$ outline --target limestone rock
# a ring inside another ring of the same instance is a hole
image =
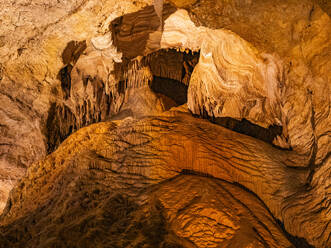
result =
[[[306,164],[311,163],[320,164],[327,156],[330,146],[330,98],[330,69],[330,33],[331,25],[330,16],[321,10],[319,6],[310,1],[293,2],[278,0],[280,1],[220,1],[216,2],[205,0],[189,8],[190,15],[196,24],[215,29],[223,28],[232,31],[239,36],[235,43],[238,50],[230,45],[234,40],[229,39],[229,44],[224,38],[222,42],[228,46],[212,45],[212,39],[207,40],[205,46],[201,48],[206,52],[202,54],[202,61],[208,60],[209,66],[198,66],[194,82],[201,80],[201,84],[190,91],[193,95],[189,107],[195,113],[201,113],[205,109],[209,116],[226,116],[239,119],[245,118],[254,123],[268,126],[272,123],[279,124],[283,127],[283,140],[294,150],[308,158]],[[254,93],[247,88],[246,81],[254,80]],[[261,74],[261,68],[265,77],[262,81],[255,79],[256,75]],[[217,68],[210,76],[207,67]],[[199,74],[205,75],[210,78],[199,79]],[[193,101],[199,93],[200,103]],[[226,87],[228,83],[228,90],[219,90],[219,87]],[[263,87],[264,93],[258,90],[259,85]],[[209,60],[205,57],[211,52]],[[209,89],[208,93],[204,90],[205,86]],[[220,48],[215,55],[216,47]],[[228,60],[219,61],[222,57]],[[240,60],[246,56],[245,62]],[[265,12],[272,13],[271,17]],[[215,81],[215,76],[220,77]],[[249,79],[243,79],[247,75]]]
[[[271,247],[290,247],[291,243],[286,238],[277,224],[257,199],[248,197],[248,193],[234,185],[213,179],[179,175],[193,170],[202,175],[208,174],[234,182],[238,180],[242,183],[239,177],[229,175],[244,170],[253,174],[253,164],[244,163],[248,156],[254,156],[254,160],[268,161],[264,173],[274,173],[276,169],[280,176],[290,173],[280,163],[288,162],[272,161],[279,156],[266,157],[262,151],[275,149],[262,142],[258,145],[264,146],[253,155],[245,152],[241,144],[245,143],[248,149],[257,148],[254,140],[206,122],[173,112],[169,112],[170,117],[161,117],[138,121],[126,119],[120,122],[96,124],[78,131],[63,143],[58,150],[43,161],[30,168],[27,176],[13,192],[1,221],[3,228],[3,240],[8,240],[8,244],[14,247],[23,239],[28,246],[63,245],[63,242],[75,242],[72,235],[66,236],[69,231],[66,227],[74,224],[72,231],[78,238],[83,223],[97,227],[90,241],[92,245],[101,244],[101,235],[110,235],[104,230],[111,228],[116,236],[119,230],[124,234],[116,242],[124,242],[130,234],[130,244],[137,243],[137,225],[143,217],[150,221],[146,228],[150,225],[162,225],[152,228],[162,228],[169,226],[164,235],[168,240],[170,233],[175,233],[173,239],[184,247],[193,247],[187,244],[192,243],[197,247],[216,247],[220,245],[235,247],[242,247],[243,243],[259,247],[267,244]],[[123,211],[134,211],[123,215],[122,219],[112,220],[105,207],[117,197],[115,192],[125,196],[123,200],[126,205],[122,207]],[[215,133],[220,134],[214,141],[225,144],[222,140],[234,136],[231,151],[228,147],[214,146],[204,146]],[[264,179],[255,172],[257,181],[245,185],[260,193],[259,188],[264,188]],[[286,191],[280,188],[279,196],[275,199],[278,206],[269,206],[272,210],[282,206],[279,201],[285,192],[295,190],[287,187],[285,182]],[[42,228],[45,233],[41,238],[30,238],[24,228],[36,232]],[[20,223],[30,223],[29,218],[42,218],[38,223],[23,227]],[[23,238],[16,241],[9,240],[10,234],[20,232]],[[98,219],[109,226],[105,226],[90,222],[88,216]],[[127,223],[124,229],[118,229],[121,220]],[[264,189],[264,197],[275,197]],[[154,223],[157,216],[166,223]],[[38,197],[38,201],[31,204],[31,199]],[[115,242],[112,237],[103,242]],[[57,233],[63,233],[64,240],[59,237]],[[303,175],[293,174],[298,180]],[[149,216],[154,213],[153,209],[157,210],[155,217]],[[271,198],[268,204],[276,204]],[[60,210],[72,205],[67,211]],[[275,179],[276,185],[283,181]],[[59,221],[62,225],[52,225]],[[223,160],[218,158],[223,153]],[[68,214],[76,217],[67,218]],[[215,151],[223,148],[223,152]],[[63,224],[64,220],[71,221]],[[165,181],[176,176],[177,178]],[[84,238],[78,242],[84,242]]]
[[[55,197],[70,200],[75,187],[88,187],[93,180],[99,185],[116,191],[123,190],[133,198],[148,185],[158,185],[162,182],[184,172],[195,172],[201,175],[209,175],[233,183],[241,184],[259,196],[274,216],[284,223],[286,230],[295,236],[302,237],[317,247],[326,247],[330,245],[330,214],[330,206],[322,202],[329,202],[328,196],[317,192],[327,192],[330,184],[330,167],[327,161],[319,172],[314,175],[310,189],[306,187],[306,181],[309,176],[309,170],[298,170],[289,167],[295,167],[295,163],[300,163],[300,158],[293,152],[286,153],[247,136],[239,134],[207,122],[176,112],[169,112],[164,116],[141,120],[125,119],[119,122],[97,124],[78,131],[63,143],[58,150],[44,160],[31,167],[27,175],[13,192],[1,220],[3,226],[23,218],[30,218],[30,213],[42,209],[49,211],[54,207],[57,214],[59,209],[55,205]],[[178,233],[203,247],[210,241],[206,236],[206,240],[198,235],[196,239],[179,226]],[[192,219],[192,229],[197,219]],[[48,223],[55,221],[48,218]],[[208,211],[201,207],[201,211]],[[236,230],[235,225],[231,230]]]
[[[92,246],[203,247],[307,247],[311,245],[322,248],[331,246],[330,205],[331,152],[330,81],[331,22],[328,2],[314,0],[272,1],[203,0],[199,1],[174,0],[108,1],[21,1],[3,0],[0,14],[0,208],[5,205],[8,194],[10,198],[0,219],[0,247],[37,247],[88,245]],[[27,175],[15,186],[29,166]],[[222,124],[226,129],[210,122]]]
[[[52,111],[52,106],[63,99],[60,81],[57,76],[59,72],[67,62],[61,56],[68,44],[73,41],[90,41],[91,38],[103,35],[108,31],[109,22],[119,16],[139,9],[153,2],[147,0],[133,2],[128,0],[120,1],[87,1],[83,0],[77,1],[47,1],[42,0],[34,1],[23,1],[2,0],[0,14],[0,111],[0,167],[2,172],[0,182],[0,194],[6,196],[9,189],[14,185],[16,180],[24,175],[25,168],[44,157],[47,151],[47,140],[46,136],[48,113]],[[2,198],[0,205],[4,205],[6,197]]]
[[[188,97],[188,107],[195,114],[207,116],[211,118],[228,117],[240,120],[244,119],[265,128],[276,125],[283,128],[282,134],[275,138],[274,143],[284,148],[290,148],[306,157],[306,162],[300,166],[306,166],[316,159],[316,165],[326,158],[330,142],[327,134],[330,130],[326,126],[330,121],[329,109],[330,101],[328,73],[326,69],[329,65],[328,54],[330,50],[329,33],[330,23],[330,17],[318,7],[307,0],[301,5],[295,19],[287,19],[287,10],[296,8],[297,4],[281,2],[286,10],[280,12],[270,0],[260,5],[249,1],[238,5],[231,1],[224,3],[220,1],[214,9],[212,1],[203,1],[198,5],[194,5],[189,9],[191,16],[196,23],[208,26],[202,27],[194,24],[185,10],[178,10],[173,13],[164,12],[164,26],[161,34],[157,31],[157,27],[140,31],[139,21],[129,21],[133,18],[142,20],[150,18],[145,13],[148,9],[122,17],[121,22],[115,21],[113,30],[123,30],[123,35],[118,31],[113,32],[116,41],[115,45],[124,51],[124,56],[129,58],[140,55],[145,55],[159,49],[175,48],[180,49],[201,50],[200,62],[196,68],[191,81]],[[273,29],[266,30],[264,10],[274,11],[277,18],[283,22],[283,26],[278,22],[271,22]],[[219,4],[220,8],[229,7],[229,13],[225,11],[224,16],[232,14],[236,17],[229,24],[222,20],[217,19],[216,11]],[[261,35],[272,38],[261,43]],[[207,27],[227,28],[237,33],[222,29],[212,29]],[[309,58],[320,58],[315,65]],[[247,16],[251,9],[256,9],[253,15]],[[132,27],[125,33],[128,23],[132,23]],[[141,35],[145,37],[140,43],[136,41]],[[307,25],[309,29],[303,33],[303,25]],[[247,30],[239,29],[240,25],[247,26]],[[305,55],[305,51],[309,51],[310,56]],[[301,53],[297,50],[301,47],[303,49]],[[254,18],[258,18],[260,22],[256,22]],[[286,27],[285,31],[277,32]],[[131,54],[130,49],[135,52]],[[287,35],[287,31],[292,35]]]

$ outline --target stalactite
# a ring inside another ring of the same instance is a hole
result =
[[[74,131],[82,127],[101,121],[108,120],[121,111],[122,105],[126,98],[127,93],[129,89],[136,89],[148,86],[157,93],[167,96],[173,100],[178,104],[184,104],[187,100],[187,88],[192,71],[194,67],[198,62],[199,54],[178,52],[174,49],[168,50],[161,50],[143,57],[139,57],[133,60],[129,60],[124,58],[122,63],[114,63],[114,69],[112,72],[105,68],[106,61],[100,60],[95,61],[97,67],[100,66],[108,76],[101,71],[94,74],[84,72],[84,68],[81,69],[79,63],[73,67],[70,63],[60,71],[62,86],[64,97],[63,102],[55,105],[61,111],[67,109],[65,113],[54,116],[49,116],[49,122],[55,123],[54,119],[67,118],[68,124],[64,125],[58,124],[59,137],[57,141],[50,141],[49,151],[56,148],[63,140]],[[63,60],[72,63],[77,63],[75,54],[81,54],[75,50],[74,44],[72,41],[63,53]],[[81,51],[85,46],[78,46],[77,51]],[[72,128],[66,128],[72,120]]]

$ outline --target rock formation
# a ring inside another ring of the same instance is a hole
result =
[[[5,209],[0,218],[0,247],[149,247],[331,247],[331,115],[330,72],[331,34],[330,3],[316,0],[270,1],[205,0],[75,1],[17,1],[5,0],[1,12],[0,43],[0,206]]]
[[[46,155],[49,146],[47,129],[48,115],[53,105],[61,105],[65,94],[61,88],[61,83],[58,78],[60,70],[66,65],[62,55],[69,43],[73,41],[88,41],[107,32],[109,23],[115,18],[126,13],[137,11],[148,4],[152,4],[152,1],[135,1],[134,4],[131,0],[117,1],[46,1],[42,0],[36,1],[19,1],[5,0],[1,2],[0,55],[1,80],[0,85],[0,101],[1,105],[0,118],[0,156],[1,176],[0,185],[1,205],[4,206],[10,188],[14,185],[16,180],[23,176],[26,168]]]

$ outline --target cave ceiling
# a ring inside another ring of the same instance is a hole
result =
[[[154,247],[171,248],[268,247],[331,248],[331,21],[331,2],[323,0],[135,0],[57,0],[2,0],[0,12],[0,213],[0,247]]]

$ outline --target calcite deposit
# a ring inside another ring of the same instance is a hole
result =
[[[311,0],[177,0],[139,0],[23,1],[2,0],[0,14],[0,199],[0,247],[277,247],[331,247],[331,83],[331,25],[329,1]]]

